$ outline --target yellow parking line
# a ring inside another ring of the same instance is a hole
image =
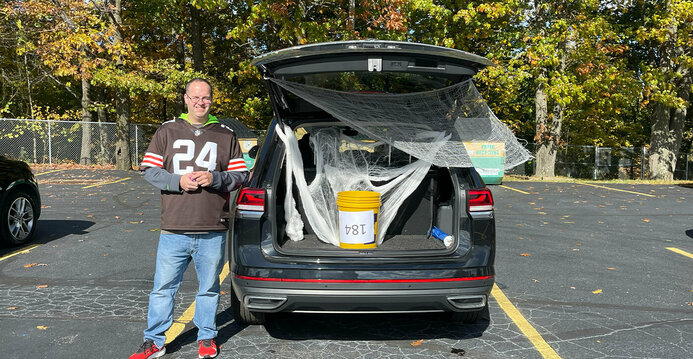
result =
[[[531,193],[527,192],[510,187],[503,185],[499,185],[500,187],[515,191],[525,194],[529,194]]]
[[[656,198],[656,196],[654,195],[637,192],[625,190],[618,189],[609,187],[596,185],[582,182],[577,182],[578,184],[595,187],[610,190],[624,192],[639,195],[645,196],[652,197]]]
[[[693,259],[693,254],[690,253],[680,249],[673,247],[666,247],[666,249]]]
[[[55,172],[62,171],[65,169],[55,169],[57,170],[53,170],[40,173],[34,175],[37,176],[42,175]]]
[[[2,261],[9,258],[19,254],[28,253],[33,249],[39,246],[39,244],[35,244],[14,251],[1,257],[0,256],[0,261]]]
[[[561,359],[558,355],[546,342],[543,338],[536,330],[522,315],[512,303],[508,299],[496,284],[494,284],[491,293],[498,304],[520,329],[524,335],[528,338],[537,349],[543,358],[554,358]]]
[[[82,187],[83,189],[100,186],[102,185],[111,184],[127,180],[131,178],[132,177],[127,177],[115,181],[100,183],[92,185],[90,185]]]
[[[195,309],[195,300],[184,312],[172,325],[165,333],[166,339],[165,344],[168,344],[174,340],[185,328],[188,323],[193,320]],[[222,283],[228,275],[230,271],[228,262],[226,262],[219,277],[219,282]]]

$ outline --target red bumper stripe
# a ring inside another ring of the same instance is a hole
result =
[[[381,280],[377,279],[349,280],[314,279],[302,279],[280,278],[250,277],[250,276],[235,275],[237,279],[264,281],[281,282],[292,282],[315,283],[409,283],[432,282],[448,282],[467,281],[484,280],[492,278],[494,276],[467,277],[455,278],[443,278],[421,279],[395,279]]]

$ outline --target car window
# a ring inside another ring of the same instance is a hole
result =
[[[341,91],[369,92],[380,93],[403,93],[422,92],[449,86],[454,84],[453,80],[443,77],[437,77],[429,75],[413,73],[381,72],[341,72],[337,73],[324,73],[305,75],[287,78],[288,81],[297,82],[318,87]]]

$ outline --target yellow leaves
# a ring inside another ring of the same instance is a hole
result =
[[[644,222],[650,222],[650,219],[646,218],[640,219]]]
[[[8,307],[7,310],[15,310],[20,308],[17,306],[10,306],[12,307]]]
[[[24,265],[25,268],[30,268],[35,266],[39,264],[37,263],[32,263]]]
[[[598,289],[591,292],[594,294],[602,294],[603,292],[603,290],[602,289]]]
[[[40,325],[36,327],[37,329],[42,330],[46,330],[50,327],[48,326],[46,326]]]
[[[42,285],[37,285],[36,288],[39,289],[46,288],[49,286],[44,284]]]
[[[520,256],[527,257],[531,256],[531,254],[527,253],[521,253]]]
[[[411,343],[411,346],[419,346],[423,343],[423,339],[419,339],[421,340],[417,340]]]

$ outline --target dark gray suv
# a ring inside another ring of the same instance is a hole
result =
[[[385,313],[446,312],[455,321],[475,322],[486,307],[488,296],[494,283],[495,227],[492,195],[474,168],[431,166],[418,186],[400,206],[380,245],[369,249],[346,249],[319,241],[305,217],[302,200],[295,189],[287,188],[285,144],[278,137],[276,125],[289,126],[299,137],[327,129],[368,141],[367,136],[321,109],[276,85],[269,79],[278,79],[327,87],[347,84],[355,88],[338,88],[343,91],[357,90],[362,93],[414,92],[443,87],[469,79],[481,69],[492,64],[488,59],[457,50],[422,44],[386,41],[364,40],[305,45],[273,52],[255,59],[254,63],[266,79],[275,117],[261,145],[248,185],[239,191],[235,216],[230,229],[229,251],[232,275],[232,297],[233,313],[238,323],[263,324],[267,314],[281,312],[326,313]],[[304,221],[303,241],[292,241],[287,236],[284,201],[288,193],[293,193]],[[301,144],[300,149],[307,183],[315,179],[314,148]],[[386,152],[388,166],[404,165],[413,158],[390,147]],[[452,243],[445,243],[431,235],[433,227],[451,235]],[[368,68],[378,58],[378,69]]]

